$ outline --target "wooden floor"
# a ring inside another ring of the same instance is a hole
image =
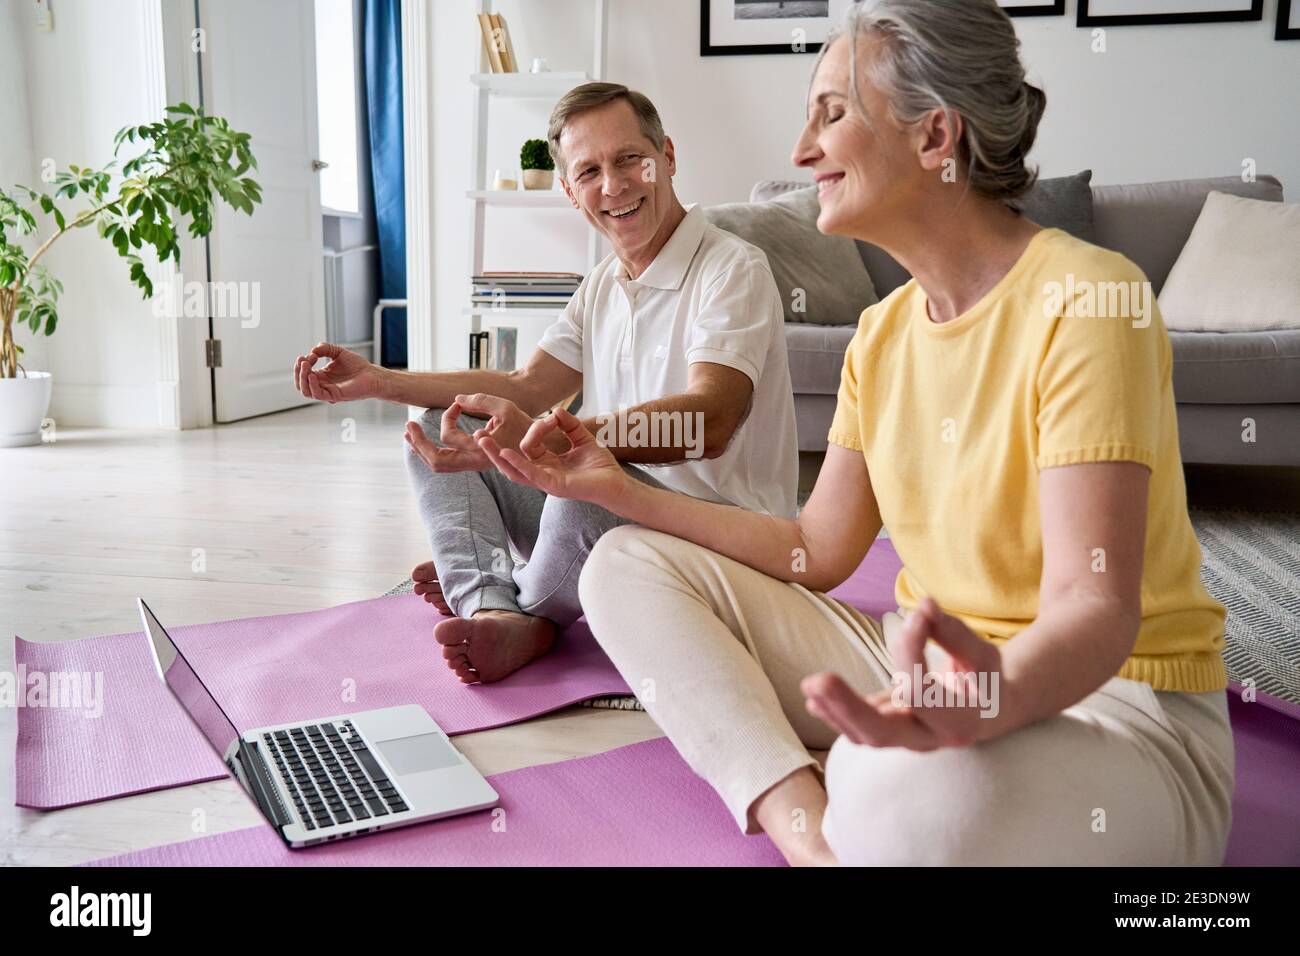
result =
[[[59,429],[54,444],[0,451],[0,628],[29,640],[54,641],[139,629],[134,599],[142,595],[168,625],[308,610],[376,597],[398,583],[428,552],[406,479],[401,436],[406,418],[403,407],[360,404],[307,407],[217,428],[178,433]],[[217,781],[48,813],[20,810],[12,805],[16,711],[0,707],[0,864],[74,864],[131,850],[194,837],[194,810],[203,809],[207,834],[253,825],[261,819],[233,781]],[[462,751],[485,774],[591,754],[661,735],[645,713],[572,708],[531,722],[455,738]],[[0,640],[0,670],[14,672],[12,640]]]
[[[315,609],[378,596],[401,580],[427,552],[406,480],[401,438],[405,417],[403,408],[364,403],[333,406],[315,405],[219,428],[182,432],[59,431],[54,445],[0,450],[0,628],[30,640],[53,641],[138,629],[134,599],[143,595],[166,622],[180,624]],[[0,864],[73,864],[138,848],[192,838],[194,810],[204,809],[208,833],[253,825],[261,820],[235,784],[223,780],[44,814],[12,807],[15,711],[0,707]],[[456,738],[460,748],[486,774],[594,753],[661,735],[645,713],[572,709],[514,726]],[[1255,507],[1295,507],[1300,469],[1188,469],[1192,503],[1241,506],[1244,488]],[[12,641],[0,640],[0,670],[13,671]],[[809,488],[818,461],[804,455],[800,484]]]

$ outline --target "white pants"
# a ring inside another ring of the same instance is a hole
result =
[[[758,832],[751,806],[765,791],[804,766],[822,770],[807,748],[830,749],[824,772],[828,801],[823,834],[842,864],[1220,864],[1230,825],[1234,759],[1225,693],[1157,693],[1145,684],[1116,677],[1065,712],[990,741],[925,753],[853,744],[806,711],[798,682],[812,672],[835,671],[863,695],[890,685],[889,658],[881,628],[875,621],[834,599],[776,579],[689,542],[642,528],[622,527],[605,534],[591,554],[580,583],[582,605],[598,642],[689,765],[715,788],[745,833]]]

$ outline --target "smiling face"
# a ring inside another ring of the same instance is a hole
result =
[[[792,158],[795,165],[809,169],[817,185],[821,211],[816,225],[821,233],[847,235],[872,242],[872,237],[890,234],[890,225],[906,215],[922,191],[933,187],[933,157],[924,129],[904,128],[893,118],[885,95],[870,81],[870,68],[878,40],[860,40],[857,65],[859,88],[866,119],[852,101],[850,78],[850,39],[841,37],[833,41],[819,65],[810,90],[807,122],[796,143]]]
[[[647,266],[677,224],[674,217],[679,207],[673,192],[671,177],[675,174],[675,153],[671,139],[666,138],[663,148],[658,151],[642,131],[635,112],[626,100],[618,99],[572,116],[560,134],[560,148],[566,164],[561,177],[566,194],[592,225],[608,239],[616,255],[626,263],[638,263],[637,272]]]

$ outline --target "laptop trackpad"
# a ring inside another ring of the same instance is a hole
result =
[[[375,744],[395,774],[402,775],[456,766],[461,763],[458,753],[437,733],[427,733],[412,736],[378,741]]]

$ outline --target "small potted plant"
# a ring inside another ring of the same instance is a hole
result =
[[[554,164],[546,141],[541,139],[528,139],[521,148],[520,162],[524,189],[547,190],[552,189]]]
[[[9,192],[0,187],[0,447],[37,444],[50,401],[52,380],[49,372],[25,370],[19,358],[23,351],[12,335],[15,320],[49,336],[58,323],[57,299],[64,286],[40,262],[53,244],[72,231],[93,225],[128,264],[130,280],[148,299],[154,291],[139,251],[151,245],[158,261],[181,261],[175,215],[187,217],[189,235],[202,238],[212,230],[214,194],[237,210],[252,214],[262,195],[259,184],[244,174],[257,166],[250,147],[250,135],[233,130],[223,118],[205,115],[187,103],[170,106],[163,121],[121,129],[115,138],[115,158],[125,144],[139,144],[144,151],[120,166],[120,181],[113,185],[117,158],[99,170],[71,165],[51,176],[49,193],[19,184]],[[39,230],[38,216],[47,222],[50,234],[29,253],[15,236],[31,236]],[[81,194],[86,206],[77,212],[69,208]]]

